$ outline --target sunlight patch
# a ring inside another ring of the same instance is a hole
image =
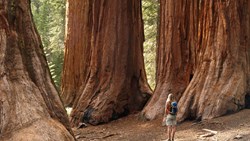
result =
[[[64,108],[66,109],[68,115],[70,115],[72,110],[72,107],[68,107]]]

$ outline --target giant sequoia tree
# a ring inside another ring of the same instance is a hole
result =
[[[160,14],[159,31],[159,35],[157,51],[157,61],[156,88],[153,97],[144,109],[142,113],[148,119],[154,119],[158,115],[159,117],[164,110],[164,105],[168,94],[171,93],[175,94],[177,100],[179,99],[189,83],[192,69],[191,50],[192,41],[190,37],[191,34],[195,34],[195,31],[190,26],[189,28],[190,23],[197,19],[194,17],[190,17],[191,9],[195,9],[193,4],[194,2],[186,2],[186,0],[160,0]]]
[[[49,140],[66,140],[64,141],[74,140],[74,138],[70,128],[67,116],[51,78],[43,51],[41,42],[34,25],[32,19],[29,0],[1,0],[0,3],[0,77],[0,140],[11,140],[9,141],[17,140],[36,141]]]
[[[78,99],[82,92],[81,88],[84,89],[89,76],[90,70],[91,44],[92,20],[92,16],[91,9],[92,1],[86,0],[82,1],[78,0],[68,0],[67,3],[66,29],[65,48],[65,54],[63,71],[62,84],[62,92],[61,96],[65,106],[72,106],[74,102]]]
[[[142,52],[143,32],[141,9],[141,0],[101,0],[95,1],[87,0],[83,1],[77,0],[68,0],[68,18],[65,59],[63,80],[63,97],[66,105],[73,105],[73,110],[71,114],[71,122],[75,125],[82,121],[88,122],[92,124],[97,124],[109,121],[142,109],[147,101],[151,92],[146,79]]]
[[[249,105],[250,87],[249,80],[250,76],[249,72],[250,64],[250,18],[250,3],[248,0],[234,1],[227,0],[223,1],[213,1],[207,0],[201,2],[199,6],[201,8],[200,13],[198,31],[198,40],[195,48],[197,48],[197,55],[195,56],[197,61],[193,78],[179,102],[180,107],[179,120],[183,120],[187,118],[208,119],[224,115],[230,113],[238,111]]]
[[[158,49],[157,70],[157,86],[154,96],[148,105],[144,110],[144,114],[147,118],[151,119],[164,110],[155,111],[160,104],[163,108],[165,98],[162,93],[168,94],[170,92],[174,93],[179,103],[179,112],[178,117],[180,121],[188,118],[199,119],[207,119],[216,117],[238,111],[249,105],[249,71],[250,60],[249,56],[250,50],[250,44],[249,40],[250,36],[250,14],[250,3],[248,0],[238,1],[219,1],[201,0],[189,2],[185,0],[181,0],[175,1],[170,0],[166,1],[161,1],[161,10],[160,40]],[[177,46],[177,49],[174,49],[170,46]],[[162,31],[169,31],[169,32],[164,34]],[[165,56],[160,54],[165,52]],[[162,87],[165,82],[166,86]],[[172,36],[167,36],[169,34]]]

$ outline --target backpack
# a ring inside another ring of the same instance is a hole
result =
[[[171,115],[176,115],[178,111],[177,104],[177,102],[173,102],[171,103],[170,112]]]

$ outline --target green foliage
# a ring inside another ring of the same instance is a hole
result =
[[[144,46],[144,59],[146,72],[148,81],[152,89],[156,88],[155,87],[156,61],[156,47],[157,41],[156,43],[157,33],[158,15],[159,4],[158,0],[142,0],[142,8],[143,12],[144,28],[145,39]]]
[[[61,77],[62,68],[64,55],[64,47],[65,15],[65,0],[31,0],[31,4],[33,16],[33,18],[39,33],[41,37],[44,49],[52,77],[55,83],[58,88],[60,87]]]

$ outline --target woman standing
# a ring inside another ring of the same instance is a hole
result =
[[[177,106],[177,102],[174,101],[174,98],[172,94],[170,93],[168,96],[165,106],[165,112],[167,116],[166,119],[167,133],[168,137],[168,141],[174,141],[174,135],[175,135],[177,120],[176,122]]]

